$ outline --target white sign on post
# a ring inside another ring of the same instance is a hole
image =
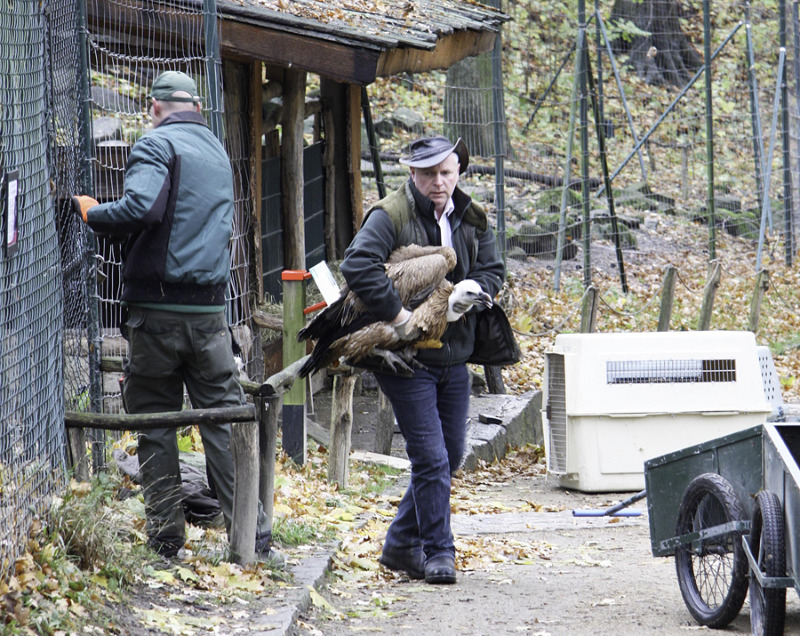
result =
[[[336,301],[340,297],[341,291],[325,261],[322,261],[309,269],[310,273],[325,301],[329,306]]]

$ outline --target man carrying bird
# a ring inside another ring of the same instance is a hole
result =
[[[418,349],[415,358],[419,364],[410,377],[381,372],[375,373],[378,384],[391,403],[406,444],[407,454],[412,466],[411,481],[386,536],[380,562],[387,567],[436,585],[456,582],[454,541],[450,526],[450,495],[451,473],[459,467],[464,452],[470,385],[466,362],[473,351],[475,336],[475,308],[446,324],[439,348]],[[410,145],[409,154],[400,161],[410,167],[410,176],[403,186],[367,210],[363,225],[346,251],[341,269],[349,288],[372,313],[375,320],[388,322],[401,340],[411,338],[416,325],[410,306],[406,306],[385,266],[393,251],[408,245],[452,247],[457,261],[445,278],[454,285],[467,281],[490,299],[500,290],[506,273],[497,251],[494,236],[484,209],[457,187],[459,176],[466,170],[470,156],[461,138],[454,144],[444,136],[421,138]]]

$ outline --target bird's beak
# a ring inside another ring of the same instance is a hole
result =
[[[477,303],[484,306],[486,308],[491,308],[493,304],[492,297],[487,293],[482,291],[477,294]]]

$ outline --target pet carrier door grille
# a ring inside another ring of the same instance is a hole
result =
[[[564,364],[564,356],[560,354],[547,354],[548,370],[548,387],[547,416],[549,423],[549,449],[547,456],[550,470],[555,473],[566,473],[566,452],[567,440],[566,429],[567,425]]]
[[[606,368],[607,384],[681,383],[686,382],[736,382],[736,359],[667,359],[665,360],[640,360],[606,361]]]

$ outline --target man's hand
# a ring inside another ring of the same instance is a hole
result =
[[[415,338],[417,329],[411,325],[411,320],[412,312],[404,308],[403,308],[391,322],[399,338],[403,340],[409,340]]]
[[[99,204],[97,200],[91,197],[84,195],[71,196],[73,210],[83,221],[85,224],[87,221],[87,212],[90,208]]]

